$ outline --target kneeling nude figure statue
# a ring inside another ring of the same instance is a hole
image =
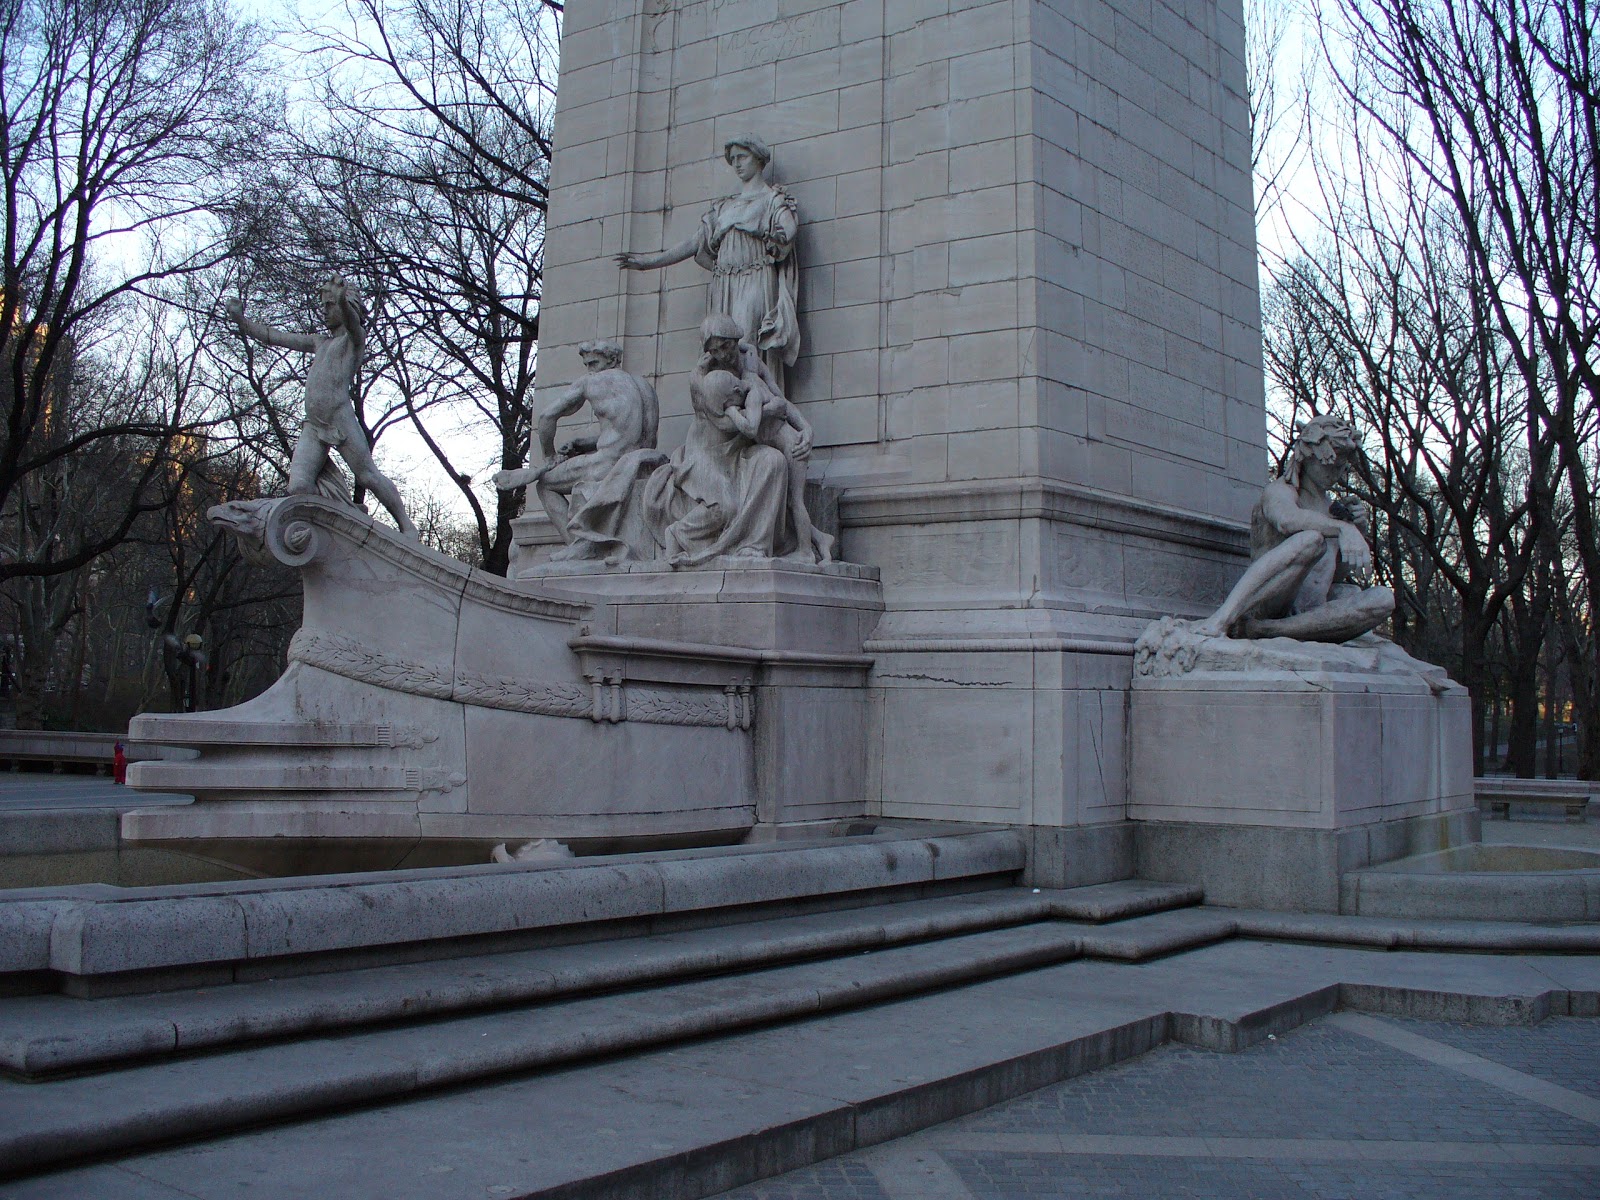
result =
[[[1190,628],[1201,636],[1255,638],[1288,637],[1308,641],[1343,643],[1374,629],[1391,615],[1395,600],[1390,589],[1366,585],[1373,561],[1367,542],[1371,512],[1364,503],[1336,503],[1329,490],[1343,482],[1360,452],[1352,424],[1325,414],[1308,420],[1297,433],[1286,472],[1267,485],[1251,517],[1252,564],[1214,615]]]

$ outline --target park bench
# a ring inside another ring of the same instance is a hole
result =
[[[56,773],[87,769],[98,774],[111,774],[115,744],[120,735],[112,734],[19,730],[0,730],[0,764],[13,771],[29,767],[46,767]],[[157,757],[151,748],[129,745],[123,735],[129,761]]]
[[[1524,813],[1534,812],[1543,813],[1561,810],[1568,820],[1586,821],[1588,805],[1600,795],[1600,785],[1592,781],[1557,779],[1528,779],[1486,776],[1475,780],[1475,795],[1480,812],[1488,816],[1511,820],[1513,808]]]

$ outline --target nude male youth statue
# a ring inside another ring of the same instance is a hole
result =
[[[336,277],[322,286],[320,296],[329,336],[292,333],[246,318],[241,297],[227,297],[224,308],[243,333],[267,345],[313,353],[314,358],[306,379],[305,415],[292,455],[288,484],[290,495],[317,494],[319,481],[329,463],[329,451],[336,448],[362,487],[371,492],[390,513],[403,535],[417,536],[395,485],[377,468],[349,394],[362,357],[364,334],[361,317],[344,280]]]

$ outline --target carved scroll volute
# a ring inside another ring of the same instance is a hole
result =
[[[303,510],[305,506],[291,497],[278,502],[266,516],[265,546],[277,560],[290,567],[303,567],[314,559],[322,547],[322,536]]]
[[[315,504],[297,496],[250,501],[237,501],[215,506],[208,510],[207,517],[214,524],[234,534],[245,557],[258,565],[282,564],[298,568],[307,565],[321,551],[323,539],[310,516]]]

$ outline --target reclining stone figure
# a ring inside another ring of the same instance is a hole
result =
[[[1330,491],[1343,482],[1361,454],[1353,425],[1328,414],[1308,420],[1297,433],[1285,473],[1267,485],[1251,516],[1252,563],[1215,614],[1189,628],[1192,635],[1243,638],[1289,637],[1305,641],[1343,643],[1375,629],[1393,613],[1394,597],[1390,589],[1368,585],[1373,560],[1367,542],[1371,513],[1365,503],[1336,500]]]

